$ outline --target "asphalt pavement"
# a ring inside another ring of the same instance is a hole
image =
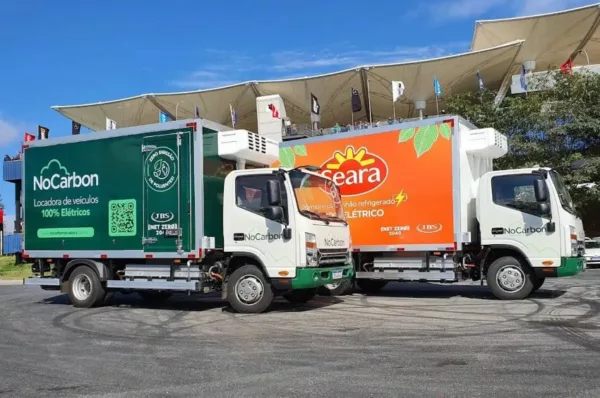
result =
[[[415,284],[391,284],[375,297],[358,293],[337,298],[321,297],[299,308],[281,300],[269,314],[247,315],[231,313],[217,297],[174,297],[159,307],[150,307],[135,295],[115,296],[107,306],[93,309],[76,309],[69,305],[66,296],[34,287],[0,285],[0,397],[68,397],[72,396],[131,397],[199,396],[214,397],[462,397],[600,397],[600,270],[589,270],[580,276],[546,282],[540,291],[523,301],[498,301],[479,284],[437,285]]]

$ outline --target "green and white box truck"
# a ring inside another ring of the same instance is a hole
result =
[[[23,256],[34,261],[36,277],[24,279],[24,284],[67,292],[73,306],[88,307],[102,304],[108,291],[137,292],[147,299],[164,299],[174,292],[221,292],[236,312],[266,312],[276,296],[281,295],[293,302],[307,302],[320,286],[352,278],[349,232],[337,185],[308,167],[290,168],[268,168],[279,156],[278,142],[244,130],[234,130],[203,119],[190,119],[31,142],[24,152],[24,239]],[[329,210],[320,215],[307,210],[315,206]]]

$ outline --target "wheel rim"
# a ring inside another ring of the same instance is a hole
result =
[[[73,279],[72,284],[72,288],[73,294],[77,300],[83,301],[89,298],[92,291],[91,280],[88,276],[83,274],[79,274]]]
[[[264,292],[264,286],[262,282],[259,278],[254,275],[246,275],[241,278],[237,282],[235,287],[235,291],[236,295],[240,302],[246,305],[250,305],[254,304],[260,300],[263,296]]]
[[[334,282],[336,283],[332,283],[324,285],[327,289],[331,290],[335,290],[338,286],[339,287],[341,282]]]
[[[499,286],[504,290],[512,293],[516,292],[520,290],[524,287],[525,283],[525,276],[522,270],[518,267],[514,265],[506,265],[499,270],[497,274],[497,281]]]

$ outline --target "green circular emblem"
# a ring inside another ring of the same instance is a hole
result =
[[[171,149],[167,147],[160,147],[153,150],[146,159],[145,164],[145,180],[147,185],[152,189],[158,192],[164,192],[170,190],[177,182],[179,174],[177,154]]]

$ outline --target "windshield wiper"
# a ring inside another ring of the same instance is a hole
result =
[[[335,216],[330,216],[328,215],[326,216],[328,220],[340,222],[344,224],[344,225],[348,225],[348,222],[345,220],[339,217]]]
[[[326,220],[328,219],[322,217],[320,214],[307,210],[301,210],[300,213],[303,214],[312,216],[319,220],[324,222],[327,224],[329,224],[329,220]]]

